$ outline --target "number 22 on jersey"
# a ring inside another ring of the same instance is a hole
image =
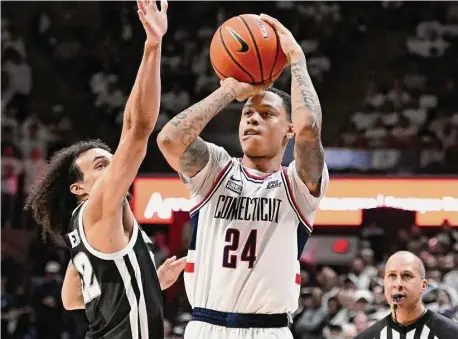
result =
[[[238,250],[240,245],[240,230],[233,228],[228,228],[225,235],[225,242],[228,244],[224,247],[223,256],[223,267],[230,268],[236,268],[238,259],[236,254],[230,254]],[[243,261],[248,262],[248,268],[252,269],[256,260],[256,252],[257,230],[253,228],[250,232],[245,243],[239,260]]]
[[[86,304],[101,294],[101,291],[99,283],[94,273],[93,272],[93,268],[86,253],[80,252],[74,257],[73,262],[75,267],[82,277],[81,281],[82,283],[82,292],[85,304]]]

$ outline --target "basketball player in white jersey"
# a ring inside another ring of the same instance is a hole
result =
[[[291,98],[287,93],[267,87],[255,87],[229,78],[223,81],[220,88],[198,103],[179,114],[166,125],[158,136],[159,147],[169,163],[181,176],[191,191],[191,198],[195,206],[190,212],[193,229],[185,270],[185,281],[188,298],[193,308],[193,319],[186,328],[185,338],[233,339],[238,338],[293,338],[288,328],[289,314],[297,310],[300,284],[300,269],[299,258],[306,242],[313,230],[314,214],[327,187],[329,178],[320,137],[322,117],[320,104],[308,73],[304,53],[290,32],[276,20],[262,15],[263,20],[272,25],[278,33],[282,48],[288,58],[292,74]],[[242,159],[231,158],[223,148],[204,141],[198,136],[208,121],[235,99],[242,101],[247,100],[241,114],[239,136],[244,155]],[[286,169],[280,166],[286,146],[295,135],[294,161]]]

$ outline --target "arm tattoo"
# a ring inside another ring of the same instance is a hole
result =
[[[322,114],[319,100],[307,70],[305,57],[300,60],[291,64],[292,84],[291,82],[292,105],[292,119],[296,134],[296,141],[294,150],[294,154],[297,166],[299,176],[310,189],[315,191],[320,181],[324,165],[324,150],[321,141],[321,134]]]
[[[186,118],[188,116],[184,113],[180,113],[174,117],[170,122],[173,126],[178,127],[182,121],[182,120]]]
[[[174,117],[169,123],[179,129],[180,138],[182,145],[186,149],[195,141],[209,121],[219,112],[226,107],[229,103],[233,101],[234,96],[233,93],[227,93],[223,92],[218,94],[211,100],[207,100],[212,97],[208,97]]]
[[[207,146],[203,140],[198,137],[209,121],[235,99],[235,91],[231,89],[225,89],[221,88],[207,97],[174,117],[163,129],[161,133],[165,133],[165,139],[174,150],[175,154],[180,154],[178,161],[178,165],[182,173],[192,176],[203,168],[209,160],[209,154]]]
[[[315,127],[316,123],[321,128],[321,108],[317,93],[314,88],[309,74],[308,74],[305,57],[299,61],[291,64],[292,82],[291,88],[292,96],[292,106],[293,112],[306,109],[309,111],[306,115],[307,121],[312,122],[311,127]]]
[[[313,188],[320,183],[321,178],[324,165],[324,150],[320,140],[315,138],[313,139],[298,140],[295,145],[294,152],[294,157],[296,161],[299,176],[309,188]]]
[[[180,168],[183,173],[196,173],[203,169],[209,160],[209,153],[208,148],[204,140],[198,137],[187,149],[179,159],[179,164]]]

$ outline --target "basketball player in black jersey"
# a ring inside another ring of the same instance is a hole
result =
[[[123,126],[119,145],[114,155],[109,152],[109,148],[100,141],[80,142],[62,150],[53,157],[44,176],[37,181],[26,203],[26,209],[30,209],[34,218],[42,227],[43,234],[60,241],[64,240],[70,249],[71,261],[67,271],[62,292],[63,302],[67,309],[85,308],[90,328],[85,338],[124,339],[128,338],[143,339],[163,338],[162,290],[174,282],[184,267],[184,258],[176,261],[172,258],[156,272],[152,250],[152,244],[136,222],[127,200],[128,191],[146,154],[148,140],[157,120],[160,102],[160,62],[162,38],[167,29],[167,2],[162,0],[160,11],[154,1],[138,1],[138,14],[147,35],[143,57],[134,86],[125,107]]]

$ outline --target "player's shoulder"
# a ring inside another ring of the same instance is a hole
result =
[[[364,331],[357,335],[354,339],[372,339],[377,338],[377,334],[378,334],[387,326],[387,322],[385,317],[375,323]]]

